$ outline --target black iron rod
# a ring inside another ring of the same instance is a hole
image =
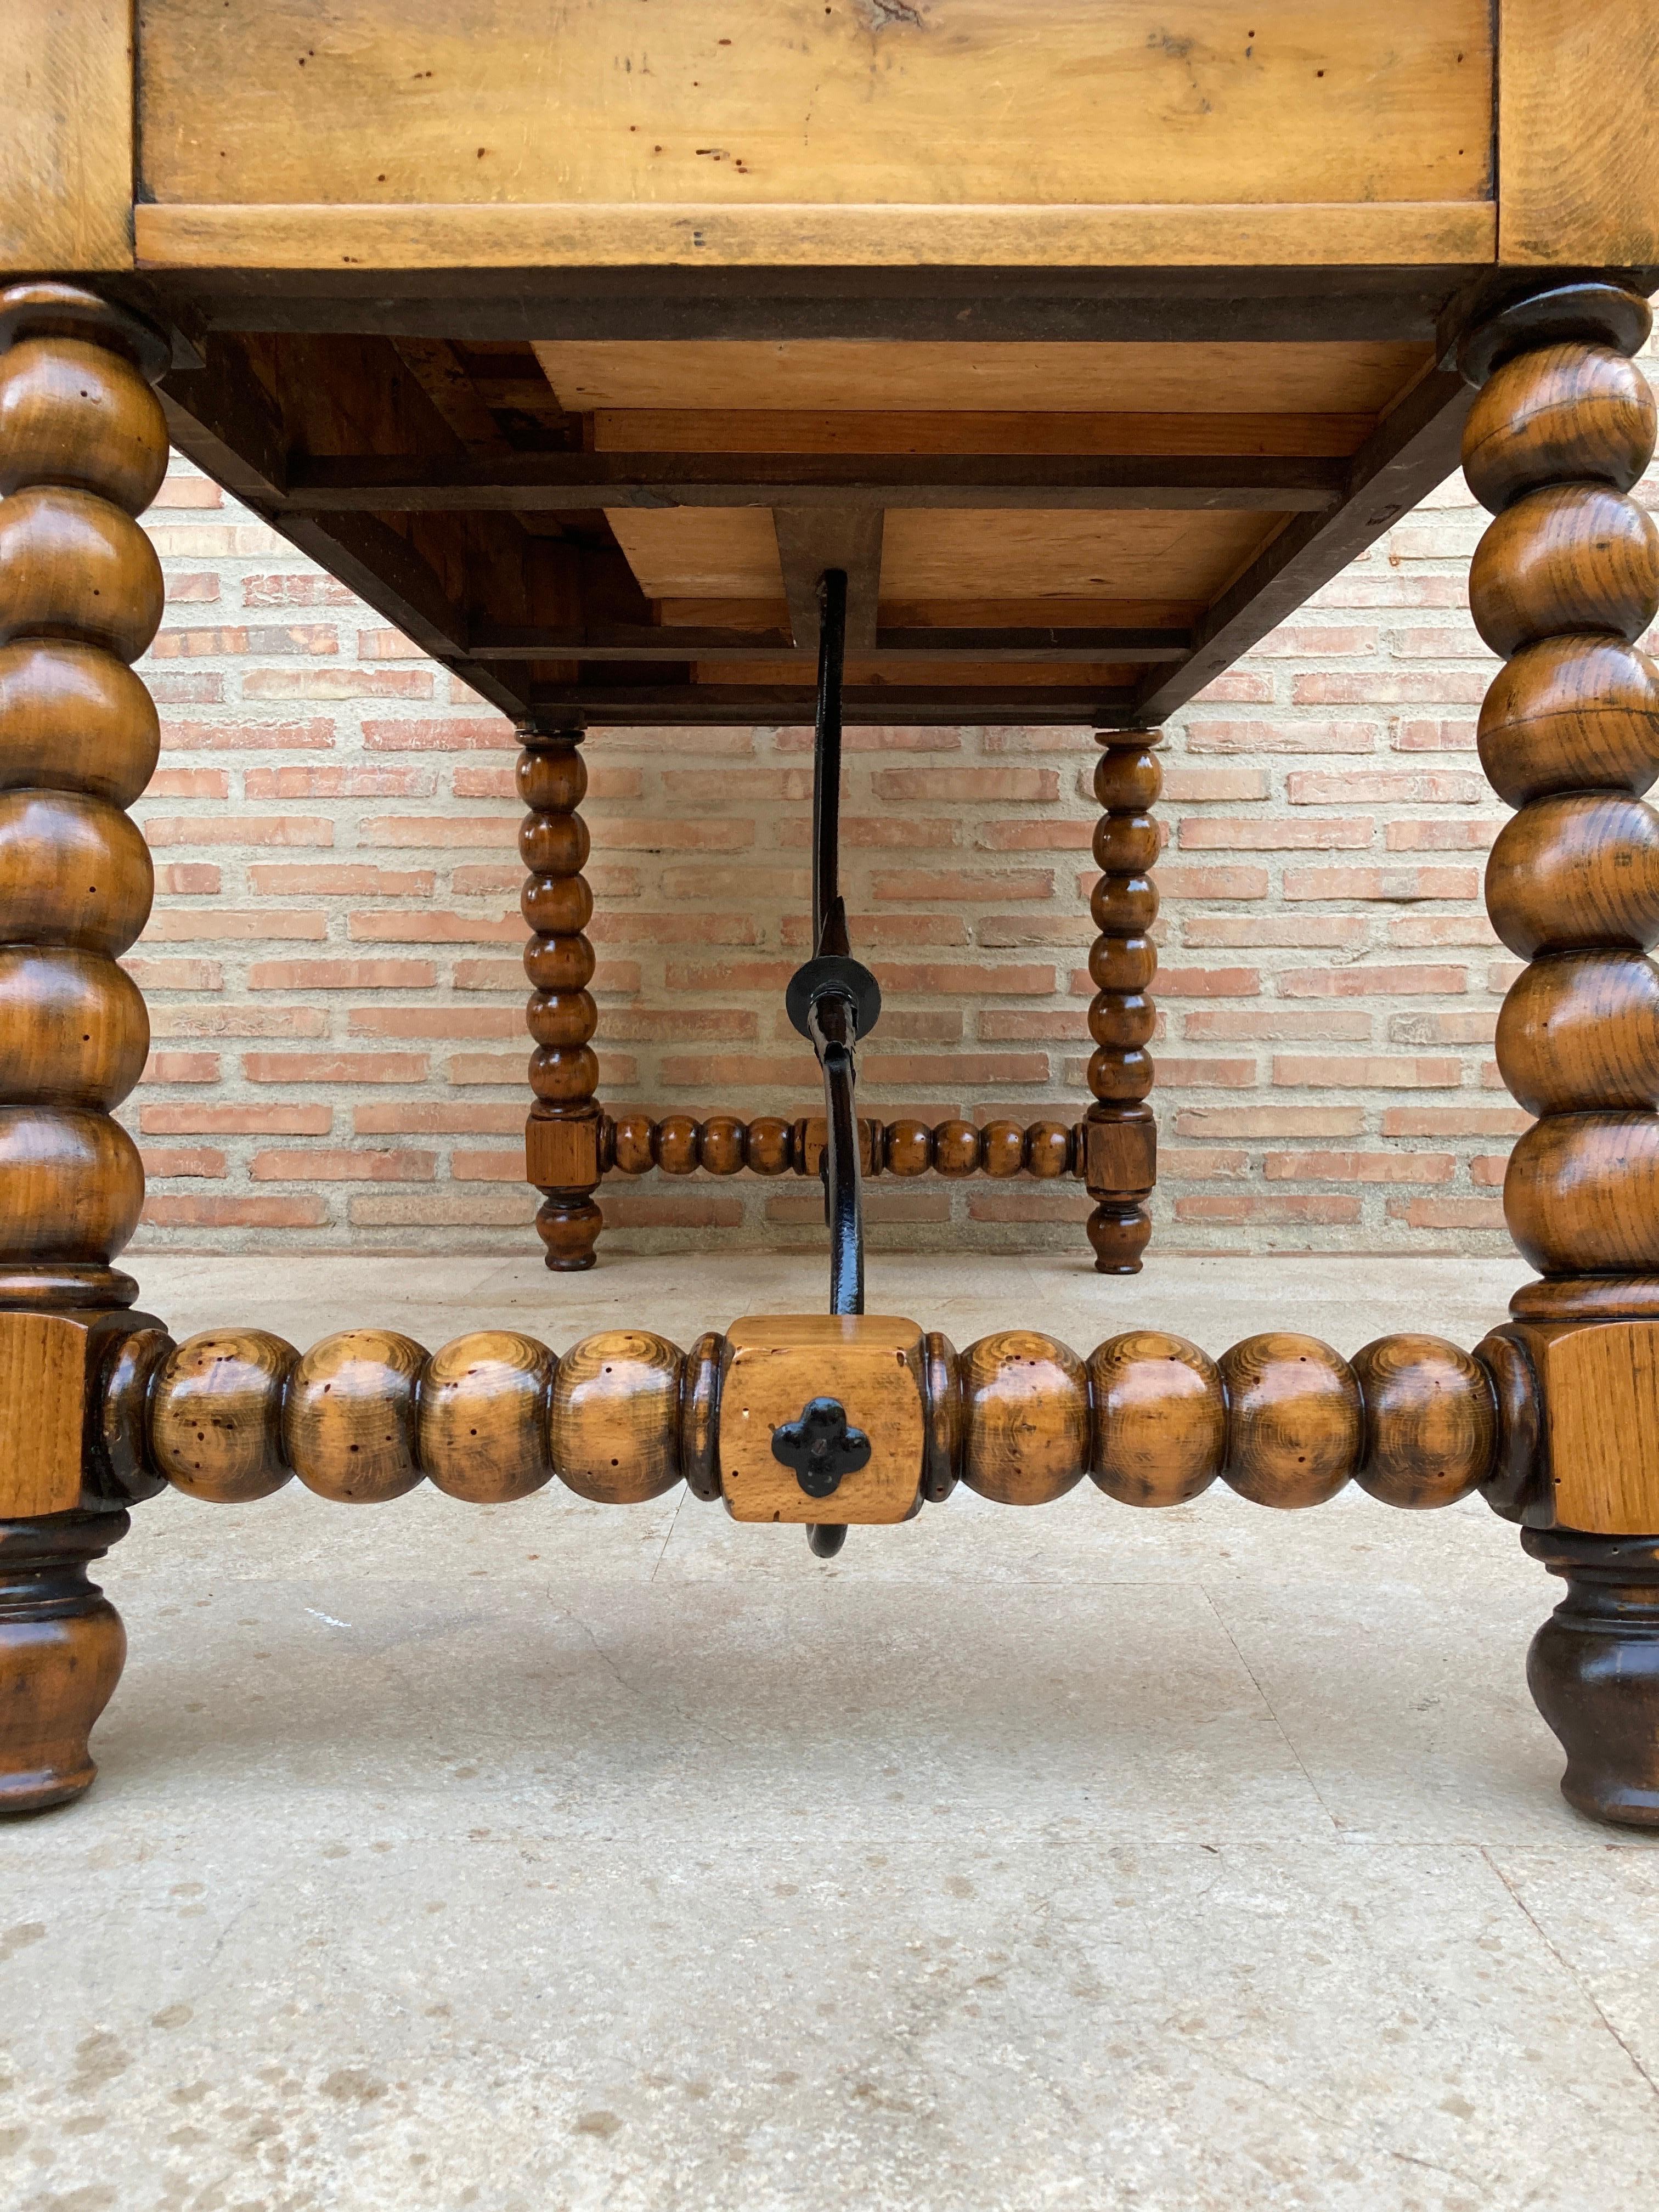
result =
[[[864,1311],[864,1262],[858,1127],[854,1109],[854,1069],[852,1052],[845,1042],[829,1042],[822,1051],[826,1108],[825,1172],[830,1241],[830,1310],[832,1315],[859,1315]]]
[[[815,729],[813,811],[813,938],[815,951],[846,948],[825,945],[824,931],[839,897],[839,844],[843,691],[848,579],[844,570],[829,568],[819,579],[820,628]]]

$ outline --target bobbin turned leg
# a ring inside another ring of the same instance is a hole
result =
[[[137,1286],[111,1264],[137,1223],[144,1186],[137,1148],[109,1114],[141,1074],[149,1039],[143,997],[115,962],[138,936],[149,911],[153,876],[144,842],[124,811],[150,778],[159,740],[155,708],[130,665],[150,644],[163,606],[160,563],[135,519],[155,495],[167,465],[166,424],[148,380],[166,362],[158,334],[77,288],[42,281],[0,292],[0,1812],[32,1811],[80,1795],[94,1777],[86,1739],[119,1677],[125,1643],[118,1618],[84,1572],[127,1528],[125,1504],[161,1486],[140,1474],[135,1407],[168,1340],[150,1317],[126,1313]]]
[[[1095,794],[1103,810],[1095,832],[1092,852],[1102,873],[1091,898],[1091,915],[1100,933],[1091,950],[1089,971],[1097,988],[1088,1017],[1094,1048],[1087,1074],[1093,1101],[1081,1127],[1083,1180],[1095,1206],[1086,1225],[1097,1272],[1124,1274],[1138,1273],[1152,1228],[1145,1204],[1156,1179],[1156,1122],[1147,1100],[1153,1081],[1153,1064],[1145,1048],[1153,1034],[1156,1011],[1147,991],[1158,959],[1148,933],[1158,908],[1152,872],[1158,839],[1150,811],[1161,790],[1161,769],[1152,748],[1162,743],[1160,732],[1148,731],[1104,736],[1094,779]]]
[[[1568,1753],[1563,1791],[1577,1808],[1606,1820],[1659,1826],[1659,974],[1645,954],[1659,936],[1659,816],[1642,797],[1659,771],[1659,673],[1634,645],[1659,611],[1659,530],[1629,495],[1655,450],[1655,402],[1633,356],[1650,327],[1646,303],[1611,283],[1565,286],[1512,305],[1465,340],[1464,373],[1482,387],[1465,430],[1464,469],[1470,488],[1494,515],[1472,564],[1471,607],[1482,637],[1506,659],[1480,714],[1481,758],[1498,793],[1518,810],[1495,842],[1486,880],[1488,911],[1499,936],[1528,964],[1505,998],[1496,1040],[1499,1068],[1517,1103],[1540,1117],[1516,1144],[1504,1183],[1504,1215],[1518,1249],[1541,1275],[1511,1301],[1515,1322],[1487,1342],[1510,1410],[1509,1465],[1492,1502],[1526,1526],[1526,1548],[1568,1583],[1568,1595],[1534,1643],[1528,1674],[1536,1703]]]
[[[603,1115],[597,1100],[598,1061],[590,1042],[597,1025],[597,1008],[586,988],[594,970],[593,950],[583,930],[593,910],[591,890],[581,872],[589,852],[589,835],[577,810],[587,784],[579,731],[540,732],[529,726],[518,766],[518,789],[530,811],[521,828],[519,848],[529,872],[521,897],[522,912],[533,933],[524,958],[532,990],[526,1008],[527,1026],[537,1044],[528,1071],[536,1101],[526,1123],[526,1177],[544,1196],[536,1222],[549,1270],[575,1271],[592,1267],[603,1217],[593,1196],[603,1175]]]

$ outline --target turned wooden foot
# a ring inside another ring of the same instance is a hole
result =
[[[126,1512],[64,1513],[30,1521],[0,1522],[0,1815],[33,1813],[80,1796],[97,1772],[88,1751],[88,1735],[114,1691],[125,1662],[127,1639],[118,1612],[88,1577],[85,1567],[126,1534],[131,1522]]]
[[[1115,1205],[1109,1202],[1097,1205],[1086,1222],[1086,1233],[1095,1254],[1095,1270],[1103,1273],[1131,1274],[1140,1272],[1142,1254],[1151,1237],[1152,1224],[1146,1210],[1137,1204]]]
[[[1659,1828],[1659,1537],[1606,1537],[1567,1531],[1522,1531],[1523,1547],[1567,1583],[1567,1595],[1534,1638],[1528,1660],[1528,1681],[1535,1703],[1567,1755],[1561,1792],[1577,1809],[1599,1820],[1625,1826]]]
[[[544,1265],[553,1272],[575,1272],[595,1266],[597,1241],[604,1224],[600,1208],[586,1191],[554,1192],[545,1199],[536,1217],[536,1230],[544,1246]]]

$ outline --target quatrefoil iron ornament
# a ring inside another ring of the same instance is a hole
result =
[[[835,1398],[817,1397],[808,1402],[796,1420],[781,1424],[772,1433],[773,1456],[795,1471],[797,1481],[806,1496],[822,1499],[833,1494],[844,1475],[862,1469],[870,1461],[872,1448],[867,1434],[848,1423],[844,1407]]]

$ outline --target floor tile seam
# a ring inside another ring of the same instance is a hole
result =
[[[1340,1826],[1326,1801],[1283,1723],[1259,1676],[1250,1665],[1216,1601],[1209,1583],[1200,1580],[1198,1588],[1229,1645],[1255,1688],[1263,1707],[1324,1818],[1329,1822],[1333,1835],[1340,1836]]]
[[[1659,2084],[1603,2006],[1591,1984],[1560,1949],[1492,1855],[1491,1847],[1482,1845],[1481,1856],[1514,1906],[1530,1926],[1555,1964],[1583,1996],[1656,2102],[1659,2102]]]

